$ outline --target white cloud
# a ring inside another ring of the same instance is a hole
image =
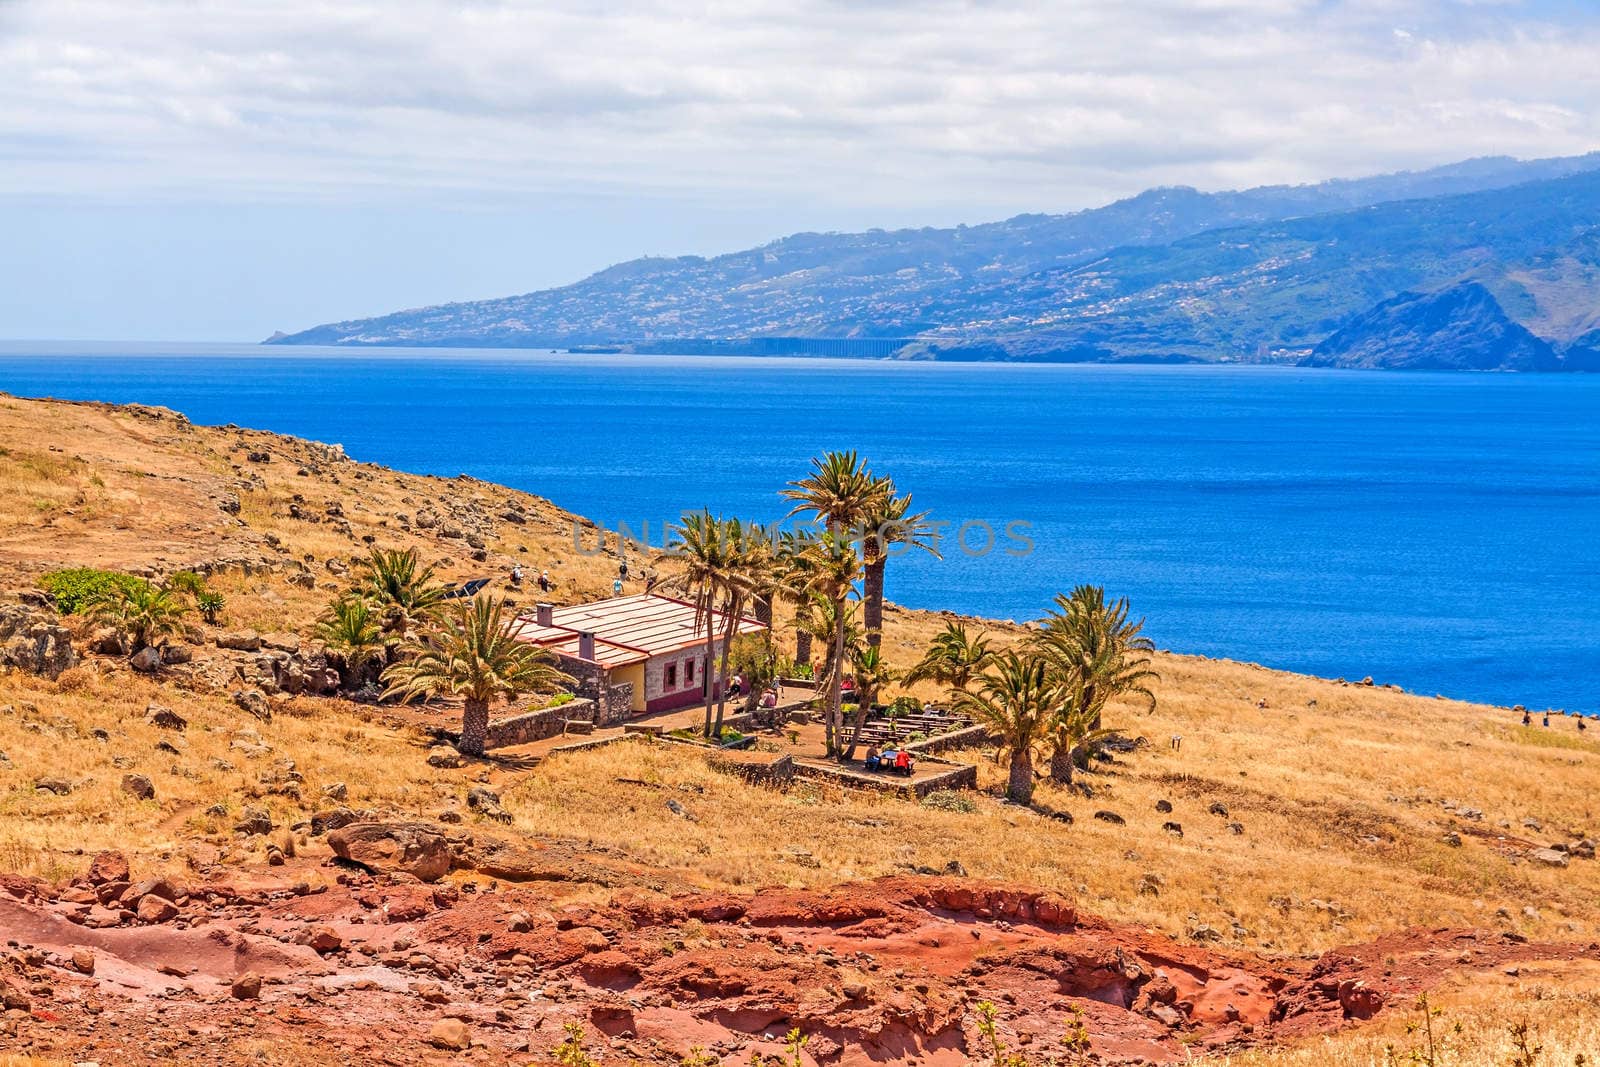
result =
[[[864,207],[970,206],[966,218],[1082,206],[1165,182],[1221,187],[1361,174],[1485,154],[1558,155],[1600,148],[1600,26],[1587,18],[1549,25],[1529,5],[1410,0],[1048,0],[1039,3],[758,0],[704,4],[383,0],[194,3],[187,0],[28,0],[0,5],[0,192],[13,195],[221,200],[502,202],[543,192],[599,189],[639,195],[777,195]]]

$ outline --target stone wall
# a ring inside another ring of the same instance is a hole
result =
[[[808,760],[795,762],[795,773],[800,776],[828,780],[847,787],[873,789],[897,794],[918,800],[937,790],[975,789],[977,785],[977,769],[975,765],[952,763],[932,759],[919,761],[917,779],[911,780],[888,775],[866,773],[819,761]],[[924,776],[933,764],[941,765],[938,773]]]
[[[988,726],[976,725],[970,727],[935,736],[919,742],[910,742],[904,746],[907,750],[923,755],[927,755],[955,748],[981,746],[989,742],[990,732]]]
[[[605,694],[600,713],[595,720],[597,726],[613,726],[631,719],[633,702],[633,683],[623,682],[609,686]]]
[[[563,734],[568,720],[596,722],[597,706],[593,699],[579,698],[557,707],[540,709],[489,723],[485,746],[490,749],[528,743]]]

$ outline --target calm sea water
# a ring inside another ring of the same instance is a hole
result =
[[[825,448],[856,448],[952,527],[985,522],[1001,533],[995,552],[971,555],[947,541],[943,561],[913,554],[890,565],[889,595],[904,604],[1018,619],[1039,617],[1055,593],[1087,580],[1129,597],[1160,646],[1331,676],[1372,676],[1419,692],[1600,711],[1600,376],[1345,373],[1255,368],[958,365],[434,351],[360,352],[246,347],[10,343],[0,345],[0,391],[173,406],[200,423],[234,423],[342,443],[354,457],[418,472],[473,475],[535,492],[608,525],[649,523],[652,537],[683,511],[702,508],[766,519],[784,514],[776,491]],[[1033,552],[1007,555],[1004,525],[1025,521]],[[968,547],[982,548],[982,527],[971,526]]]

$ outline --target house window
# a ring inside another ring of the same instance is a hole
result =
[[[668,664],[665,668],[664,686],[668,688],[672,688],[676,687],[677,681],[677,669],[676,664]]]
[[[690,660],[685,661],[685,685],[693,684],[694,680],[694,662],[691,658]]]

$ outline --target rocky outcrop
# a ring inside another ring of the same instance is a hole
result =
[[[53,679],[79,662],[71,642],[71,634],[51,612],[19,606],[0,607],[0,667],[7,667]]]
[[[374,873],[404,873],[425,882],[434,882],[448,874],[454,865],[450,843],[439,827],[420,823],[385,822],[361,822],[341,827],[328,833],[327,840],[336,856]]]
[[[1562,368],[1554,348],[1511,319],[1488,289],[1476,282],[1467,282],[1432,293],[1405,292],[1382,302],[1350,320],[1315,347],[1302,366],[1383,369],[1550,371]]]

